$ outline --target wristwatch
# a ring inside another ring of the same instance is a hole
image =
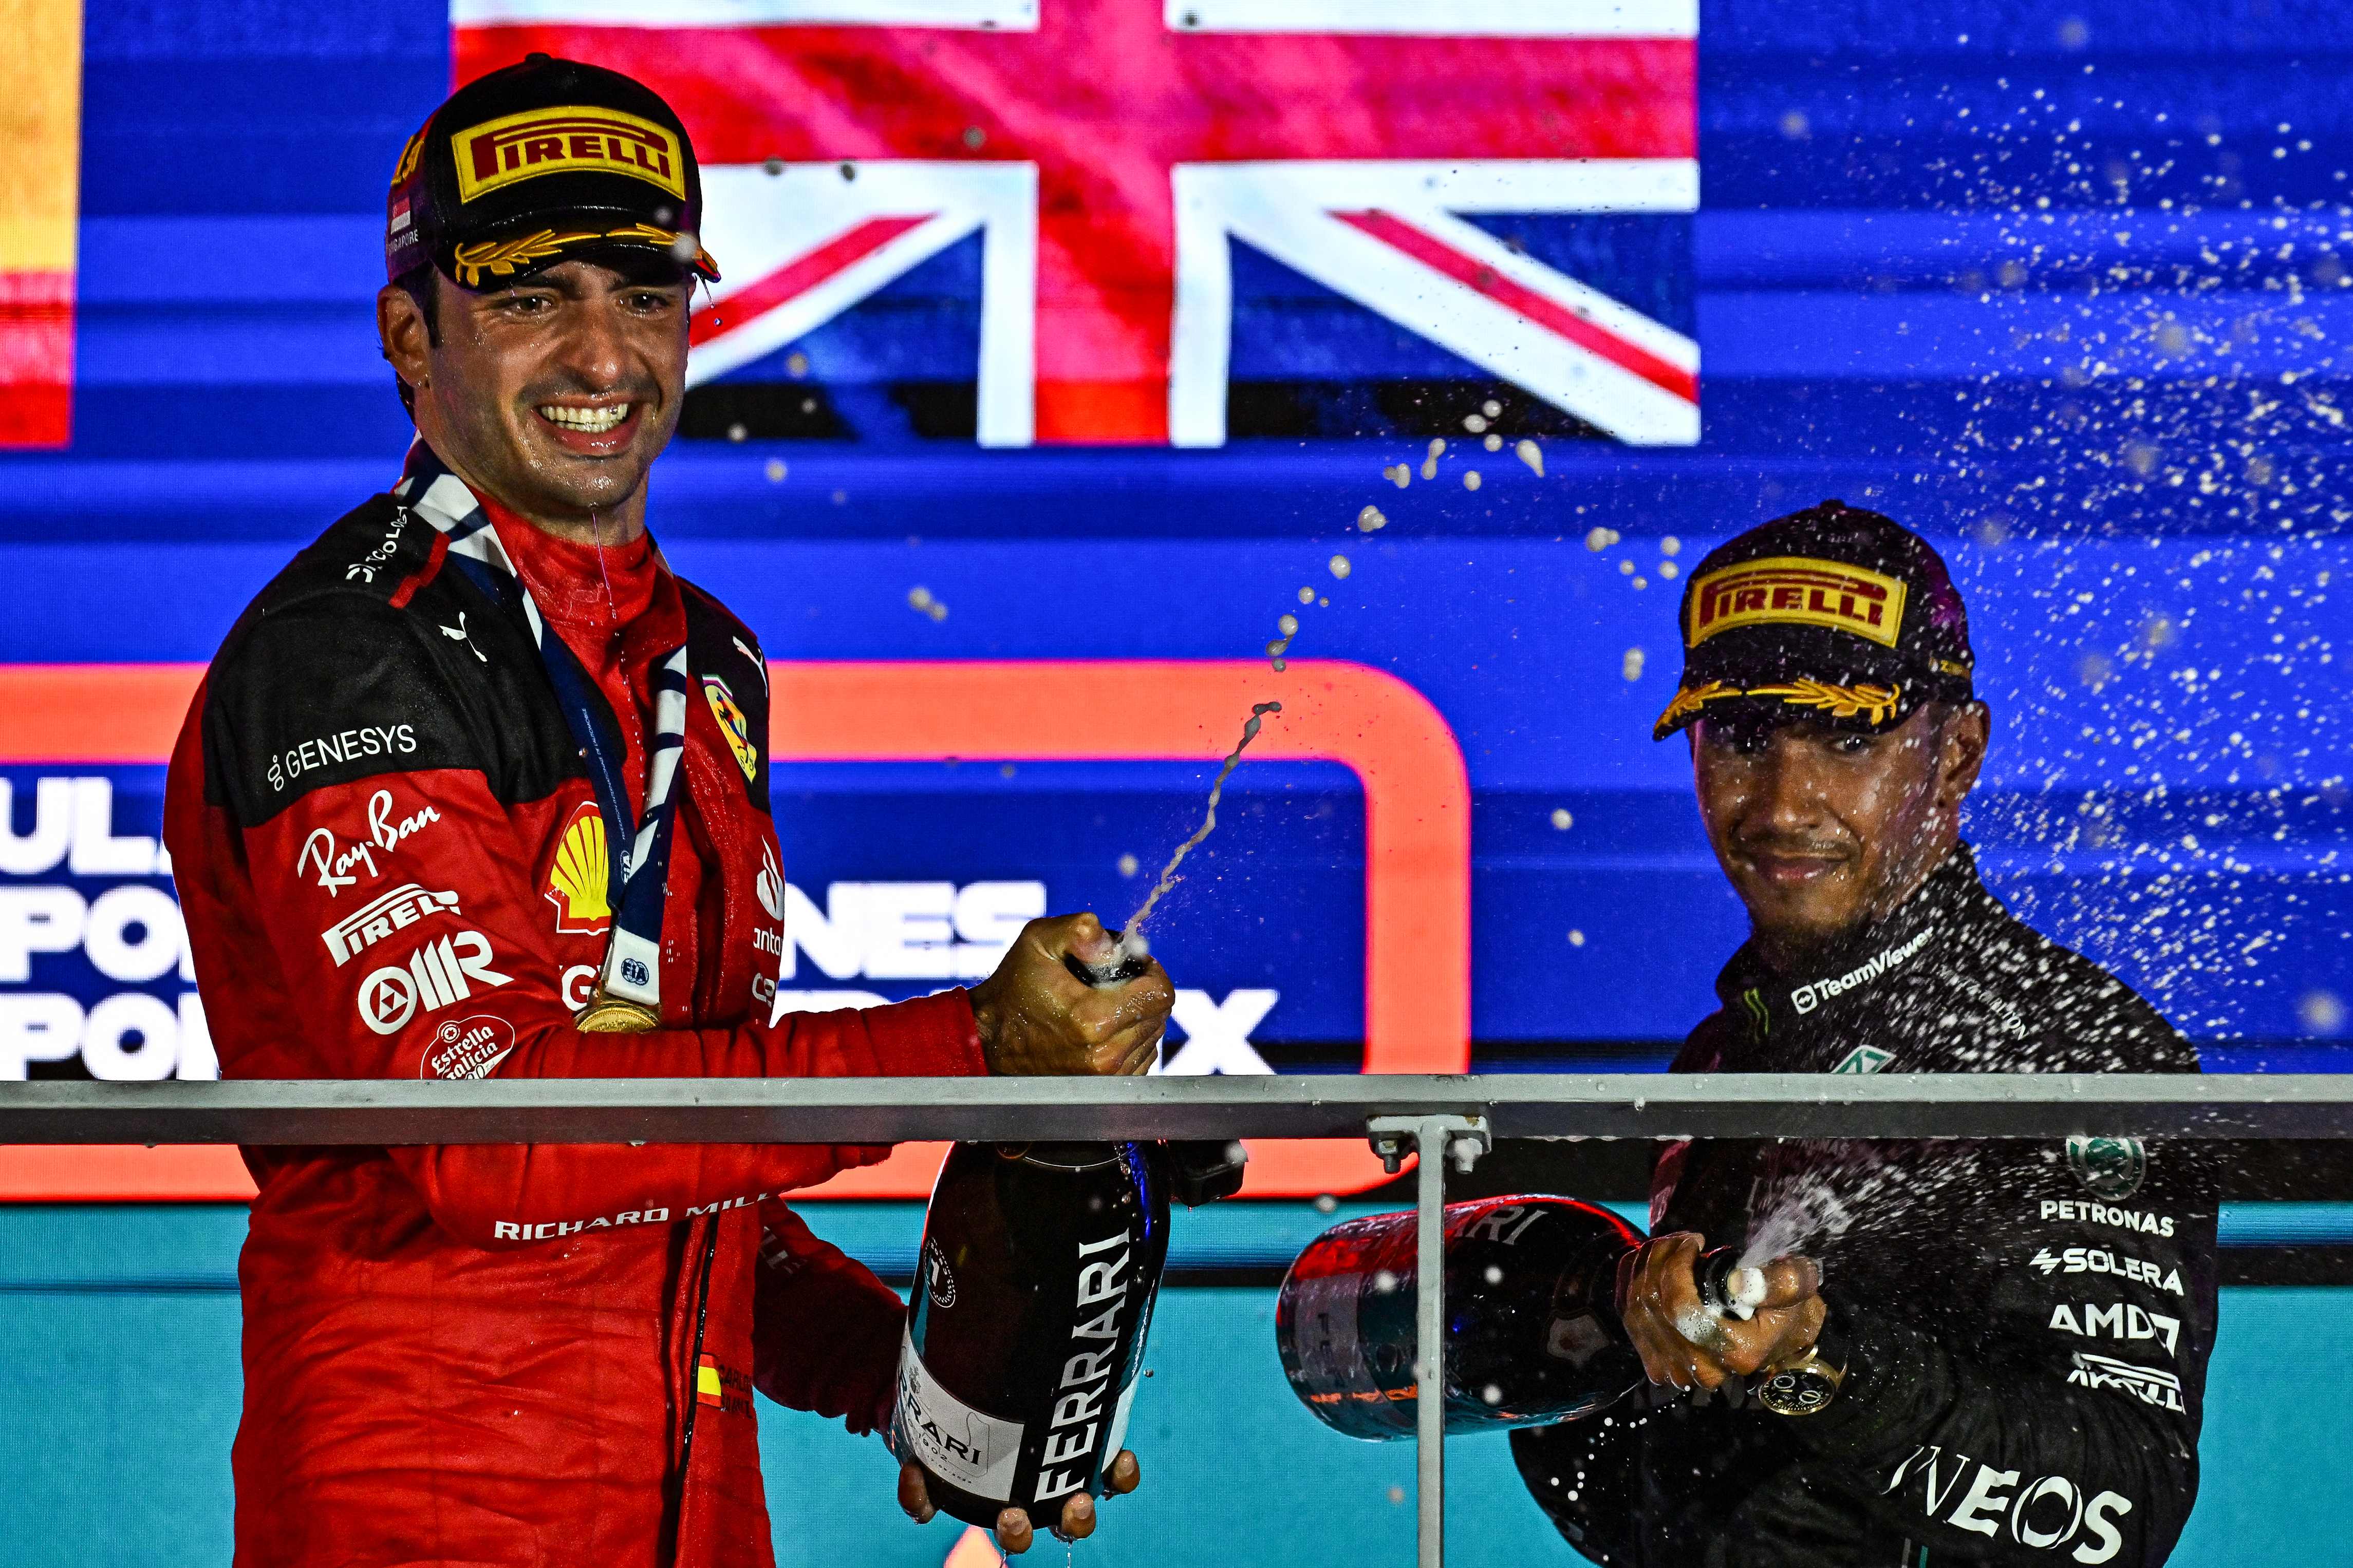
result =
[[[1832,1404],[1847,1376],[1849,1358],[1844,1335],[1828,1320],[1813,1343],[1797,1362],[1771,1370],[1753,1390],[1754,1396],[1767,1410],[1780,1415],[1794,1416],[1818,1414]]]

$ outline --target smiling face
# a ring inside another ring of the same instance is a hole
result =
[[[505,287],[473,293],[436,274],[438,342],[430,342],[422,316],[405,290],[390,286],[379,296],[379,325],[387,358],[414,393],[418,433],[461,478],[553,533],[627,541],[642,528],[646,471],[673,434],[681,404],[688,349],[689,285],[660,268],[631,273],[595,261],[573,259]]]
[[[1797,973],[1831,945],[1898,908],[1957,843],[1959,808],[1983,764],[1989,731],[1989,710],[1973,701],[1959,707],[1929,703],[1900,725],[1876,735],[1852,733],[1808,720],[1773,727],[1702,718],[1690,730],[1695,788],[1703,820],[1720,865],[1749,912],[1760,957],[1780,973]]]

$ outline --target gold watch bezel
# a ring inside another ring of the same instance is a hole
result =
[[[1799,1360],[1770,1371],[1754,1390],[1754,1396],[1768,1412],[1784,1416],[1799,1417],[1819,1414],[1829,1407],[1835,1400],[1846,1374],[1843,1367],[1833,1366],[1810,1347]],[[1791,1395],[1777,1398],[1774,1393],[1776,1384],[1789,1378],[1795,1384]],[[1806,1392],[1817,1386],[1824,1390],[1821,1398],[1811,1404],[1800,1403]]]

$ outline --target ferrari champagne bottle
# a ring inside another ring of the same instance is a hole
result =
[[[923,1466],[932,1501],[955,1518],[991,1528],[1008,1505],[1022,1506],[1039,1529],[1050,1528],[1065,1500],[1082,1491],[1101,1495],[1105,1472],[1121,1447],[1167,1247],[1169,1204],[1164,1153],[1155,1143],[955,1144],[942,1169],[930,1204],[900,1368],[893,1443],[899,1455]]]
[[[1642,1365],[1621,1328],[1615,1306],[1619,1258],[1643,1240],[1641,1233],[1605,1209],[1556,1196],[1510,1196],[1456,1203],[1443,1210],[1447,1334],[1442,1384],[1448,1431],[1466,1431],[1549,1424],[1593,1413],[1613,1403],[1643,1380]],[[1296,1395],[1324,1423],[1348,1436],[1372,1440],[1410,1436],[1416,1423],[1416,1215],[1409,1211],[1350,1219],[1326,1231],[1305,1248],[1289,1269],[1277,1300],[1276,1333],[1282,1363]]]

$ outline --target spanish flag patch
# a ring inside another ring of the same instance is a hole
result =
[[[724,1402],[721,1373],[713,1357],[705,1353],[700,1359],[696,1380],[696,1394],[698,1404],[720,1407]]]

